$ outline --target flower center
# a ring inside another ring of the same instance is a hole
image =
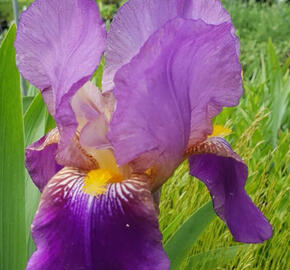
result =
[[[96,169],[88,172],[84,180],[83,191],[87,194],[94,196],[97,196],[105,193],[107,188],[107,184],[112,183],[116,183],[120,182],[124,180],[124,176],[122,174],[113,172],[113,171],[106,169]]]

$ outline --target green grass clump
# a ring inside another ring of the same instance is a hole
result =
[[[270,5],[263,3],[256,3],[252,0],[244,1],[224,0],[223,3],[231,15],[239,37],[241,41],[241,61],[244,68],[248,68],[252,64],[259,65],[260,53],[261,51],[265,52],[267,47],[267,42],[269,38],[271,38],[276,48],[277,53],[282,61],[285,60],[290,52],[290,44],[289,40],[290,34],[290,4],[280,3]]]

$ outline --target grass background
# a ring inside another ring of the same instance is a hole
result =
[[[239,37],[241,41],[241,61],[243,68],[244,94],[239,105],[235,108],[227,108],[213,121],[217,124],[226,125],[232,129],[233,133],[227,138],[235,150],[247,163],[249,167],[249,178],[246,188],[252,199],[263,212],[273,226],[274,234],[272,239],[263,244],[255,245],[241,245],[233,241],[231,235],[225,225],[216,217],[188,253],[188,257],[184,261],[181,270],[200,269],[249,269],[284,270],[289,269],[290,262],[289,243],[289,205],[288,201],[289,195],[290,172],[289,161],[290,154],[289,149],[290,136],[289,129],[290,112],[289,107],[290,79],[289,73],[290,55],[290,5],[286,3],[257,3],[253,1],[225,0],[224,4],[232,16]],[[207,189],[202,183],[188,175],[188,166],[186,162],[177,169],[175,173],[163,187],[160,205],[160,227],[164,235],[165,244],[174,231],[194,212],[210,199]],[[99,1],[102,16],[109,23],[121,3],[117,1],[103,1]],[[0,20],[10,22],[13,18],[11,1],[0,0]],[[191,257],[196,255],[196,260],[199,264],[193,267],[186,265]],[[221,256],[213,256],[209,251],[219,249]],[[30,1],[19,1],[20,9],[28,5]],[[224,248],[237,246],[238,251]]]

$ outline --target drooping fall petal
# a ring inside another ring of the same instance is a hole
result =
[[[220,218],[227,224],[236,241],[251,243],[259,243],[270,238],[272,234],[272,230],[271,226],[258,208],[254,205],[244,188],[247,177],[247,167],[238,155],[233,151],[228,143],[223,139],[216,137],[212,137],[188,150],[192,154],[189,158],[190,170],[191,175],[195,176],[205,183],[211,195],[215,211]]]
[[[73,140],[69,143],[65,150],[65,151],[58,152],[59,133],[57,128],[55,128],[39,140],[30,145],[26,149],[26,167],[33,181],[41,192],[45,186],[50,179],[61,169],[65,166],[74,166],[81,169],[85,170],[89,170],[98,167],[97,161],[87,152],[81,146],[78,139],[76,135]]]
[[[34,220],[32,230],[37,249],[28,263],[27,270],[63,270],[67,269],[104,270],[169,270],[169,263],[161,244],[161,235],[159,231],[157,219],[151,194],[146,183],[139,179],[131,179],[118,183],[109,185],[105,194],[100,195],[97,197],[88,195],[83,192],[85,173],[76,169],[64,168],[53,178],[49,182],[43,192],[40,205]]]
[[[15,43],[17,63],[19,70],[25,78],[42,91],[42,94],[50,112],[54,116],[60,132],[62,148],[66,146],[73,137],[76,130],[77,124],[74,114],[70,105],[70,99],[81,86],[89,79],[96,69],[105,47],[105,29],[100,17],[96,3],[92,0],[35,0],[28,9],[21,14]]]
[[[232,24],[224,23],[216,26],[207,24],[201,20],[187,20],[178,18],[170,21],[152,35],[139,52],[128,64],[119,69],[115,77],[115,88],[114,92],[117,104],[108,137],[112,144],[119,164],[124,164],[138,158],[137,165],[142,167],[143,171],[152,166],[158,167],[156,187],[169,177],[173,171],[183,158],[183,154],[188,144],[204,140],[212,131],[211,118],[217,115],[224,106],[233,106],[237,104],[242,91],[239,60],[236,53],[235,40],[231,33]]]
[[[50,179],[63,167],[56,162],[57,145],[59,139],[59,135],[57,129],[54,129],[38,141],[34,143],[26,148],[26,161],[25,159],[26,166],[31,178],[36,186],[37,186],[41,192],[45,186]]]
[[[217,25],[226,22],[231,23],[231,19],[229,14],[222,6],[219,0],[165,0],[129,0],[119,9],[111,25],[108,35],[106,54],[106,63],[103,80],[103,90],[109,90],[113,89],[114,85],[113,79],[117,70],[130,61],[134,55],[136,55],[149,37],[166,23],[172,19],[177,17],[196,20],[200,19],[209,24]],[[239,42],[236,38],[237,53],[239,50]],[[231,31],[234,37],[234,27]]]

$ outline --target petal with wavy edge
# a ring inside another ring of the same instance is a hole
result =
[[[63,168],[63,167],[56,162],[55,158],[57,151],[57,147],[59,136],[57,129],[54,129],[46,135],[42,137],[42,138],[26,148],[26,156],[25,163],[27,170],[29,173],[31,178],[36,186],[37,186],[41,192],[47,183],[57,172]]]
[[[230,32],[231,24],[227,23],[216,26],[207,24],[200,20],[196,21],[177,18],[167,23],[158,31],[153,34],[130,63],[122,67],[115,76],[115,88],[114,92],[117,105],[110,127],[108,137],[114,148],[118,163],[121,165],[134,160],[135,165],[143,172],[151,166],[158,167],[155,188],[168,178],[183,159],[183,154],[188,143],[203,141],[212,130],[211,118],[219,112],[223,106],[236,106],[242,93],[241,78],[241,70],[235,48],[235,41]]]
[[[113,81],[115,74],[120,67],[130,61],[134,55],[136,55],[148,38],[168,21],[176,17],[192,19],[196,20],[201,19],[206,23],[215,25],[227,22],[231,23],[231,19],[229,15],[218,0],[143,0],[130,0],[123,5],[118,11],[111,25],[108,35],[106,54],[106,65],[103,78],[103,90],[107,91],[113,89],[114,85]],[[239,53],[239,40],[235,38],[237,53]],[[231,31],[234,37],[234,27]]]
[[[26,148],[26,167],[33,181],[41,192],[45,186],[50,179],[61,169],[65,166],[74,166],[82,169],[87,170],[93,169],[98,167],[98,163],[85,149],[80,146],[79,139],[75,136],[74,138],[69,144],[65,152],[58,152],[59,133],[57,128],[55,128],[39,140],[35,142],[31,145]]]
[[[212,198],[215,211],[220,218],[227,224],[236,241],[248,243],[260,243],[268,239],[272,236],[272,230],[271,226],[258,208],[254,205],[244,188],[247,177],[247,167],[238,155],[233,151],[228,143],[224,139],[217,137],[212,137],[188,150],[188,154],[192,154],[189,158],[190,170],[190,174],[200,179],[208,188]]]
[[[106,193],[96,198],[83,193],[82,189],[85,173],[72,168],[65,168],[49,181],[42,195],[40,205],[34,220],[32,230],[37,249],[30,259],[26,270],[62,270],[69,269],[74,270],[78,269],[95,270],[169,270],[169,263],[166,255],[162,248],[160,234],[152,197],[146,183],[140,179],[133,179],[109,185]]]
[[[35,0],[28,9],[21,14],[15,43],[17,63],[19,70],[25,78],[41,90],[45,101],[58,126],[61,136],[60,140],[63,148],[67,145],[74,135],[77,125],[75,117],[70,105],[70,99],[79,88],[89,79],[96,69],[105,47],[106,32],[100,17],[97,5],[93,0]]]

